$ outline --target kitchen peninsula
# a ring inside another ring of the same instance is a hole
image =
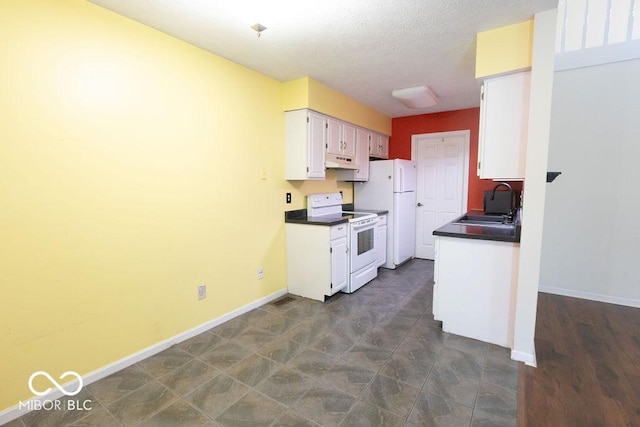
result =
[[[503,223],[501,219],[494,216],[484,215],[484,211],[471,211],[434,231],[435,241],[435,258],[433,310],[434,318],[441,321],[444,331],[511,348],[513,344],[515,305],[518,272],[521,219],[519,212],[511,223]]]

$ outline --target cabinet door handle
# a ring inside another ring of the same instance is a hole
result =
[[[417,205],[418,207],[422,207],[424,205],[422,203],[418,202]]]

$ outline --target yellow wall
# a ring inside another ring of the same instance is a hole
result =
[[[282,110],[283,84],[82,0],[2,0],[0,8],[0,208],[0,412],[31,396],[26,381],[35,370],[45,370],[56,376],[70,369],[85,374],[287,287],[283,211],[303,207],[306,193],[343,190],[347,201],[353,200],[352,184],[336,182],[332,170],[327,181],[290,183],[284,180],[284,120]],[[208,284],[208,299],[197,301],[197,284]],[[293,192],[293,204],[285,205],[285,192]],[[264,267],[264,280],[257,280],[257,268]],[[267,179],[260,179],[264,167]]]
[[[476,67],[476,78],[484,77],[494,75],[530,68],[532,63],[533,20],[503,27],[477,34]]]
[[[284,83],[283,109],[286,111],[307,108],[320,112],[386,135],[391,135],[391,118],[359,103],[353,99],[307,77]]]

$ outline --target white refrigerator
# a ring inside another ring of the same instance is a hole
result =
[[[416,165],[413,161],[399,159],[370,161],[370,170],[369,181],[360,183],[354,183],[354,204],[357,211],[376,210],[388,210],[387,253],[387,261],[382,267],[393,269],[415,256],[416,174]]]

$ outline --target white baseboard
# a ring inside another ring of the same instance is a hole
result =
[[[87,374],[82,377],[83,383],[83,387],[97,381],[158,353],[172,346],[202,333],[227,321],[279,298],[287,293],[287,288],[262,298],[184,332],[114,362]],[[5,424],[30,412],[30,410],[20,409],[18,403],[16,405],[0,412],[0,425]],[[64,395],[60,390],[54,389],[48,395],[41,397],[34,397],[24,402],[27,407],[34,407],[27,402],[36,401],[43,402],[60,398]],[[72,381],[63,385],[66,390],[74,390],[78,388],[78,381]]]
[[[539,286],[539,292],[572,297],[589,300],[638,308],[640,308],[640,300],[634,299],[587,292],[549,286]]]
[[[537,367],[537,362],[535,353],[528,353],[520,351],[512,350],[511,353],[511,359],[517,361],[524,362],[527,366]]]

